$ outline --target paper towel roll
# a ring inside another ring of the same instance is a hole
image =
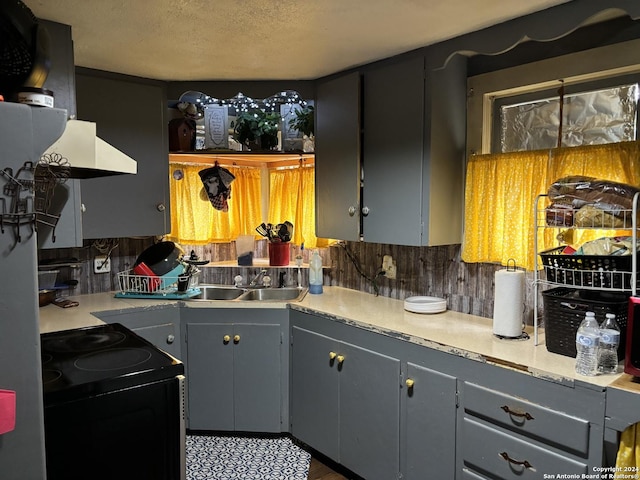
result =
[[[519,337],[522,333],[523,322],[524,298],[524,281],[525,275],[524,271],[513,268],[499,270],[495,274],[494,310],[493,317],[493,334],[506,337]]]

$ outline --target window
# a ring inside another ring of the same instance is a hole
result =
[[[577,53],[476,76],[468,80],[470,94],[467,113],[467,143],[468,151],[465,194],[465,230],[461,258],[466,262],[485,262],[506,264],[512,257],[520,267],[535,268],[533,207],[536,196],[547,192],[550,184],[568,174],[586,175],[636,185],[640,184],[640,150],[636,141],[626,142],[619,139],[636,139],[638,84],[640,80],[640,41],[632,41]],[[559,99],[558,89],[563,86],[566,101],[577,102],[563,113],[563,123],[567,128],[562,135],[564,148],[557,148],[559,110],[557,99],[554,114],[553,98]],[[576,128],[581,123],[597,123],[609,115],[608,109],[617,111],[617,119],[607,122],[617,128],[614,136],[610,127],[607,138],[619,143],[604,142],[604,129]],[[540,240],[538,247],[551,248],[559,243],[554,236]],[[594,105],[590,116],[575,113],[582,110],[577,105]],[[603,102],[599,96],[611,96],[618,87],[617,101]],[[596,138],[595,145],[575,146],[584,144],[585,137]]]
[[[502,101],[495,104],[500,125],[496,133],[499,138],[499,151],[504,152],[546,149],[561,146],[565,147],[631,141],[637,139],[636,130],[638,91],[638,83],[600,89],[521,102],[515,102],[509,97],[509,103]],[[558,142],[558,134],[563,137],[559,146]]]
[[[231,184],[231,194],[228,200],[228,211],[222,211],[212,207],[198,172],[214,165],[214,160],[203,155],[192,156],[172,155],[170,165],[171,231],[167,239],[190,245],[202,245],[210,243],[226,243],[234,240],[241,235],[254,234],[258,237],[255,229],[261,222],[277,224],[288,220],[294,224],[293,244],[305,243],[306,248],[326,247],[327,240],[315,238],[315,209],[313,163],[313,155],[306,155],[302,161],[299,156],[292,155],[290,159],[280,155],[281,161],[267,163],[235,156],[231,159],[220,159],[220,164],[235,177]],[[289,165],[285,168],[276,166],[284,163]]]

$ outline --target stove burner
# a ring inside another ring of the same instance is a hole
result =
[[[55,370],[43,370],[42,376],[43,378],[43,382],[44,384],[48,384],[54,382],[59,379],[62,375],[61,371]]]
[[[149,360],[152,355],[149,351],[137,348],[119,348],[93,352],[82,356],[75,360],[74,364],[78,369],[88,371],[107,371],[116,370],[139,365]]]
[[[67,335],[47,339],[43,341],[43,349],[47,351],[59,353],[80,352],[91,351],[116,345],[120,343],[126,339],[126,335],[120,332],[110,331],[112,332],[93,333],[77,332]]]

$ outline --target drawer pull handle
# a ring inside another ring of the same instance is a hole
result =
[[[235,344],[239,343],[240,339],[240,335],[234,335],[234,336],[233,340]]]
[[[346,358],[342,355],[338,355],[336,358],[337,361],[339,365],[342,365],[345,359]]]
[[[229,343],[229,342],[231,338],[229,335],[224,335],[223,337],[223,341],[225,344]]]
[[[532,420],[535,418],[527,412],[525,412],[513,409],[506,405],[505,405],[501,407],[500,407],[503,411],[513,416],[525,418],[527,420]]]
[[[531,469],[532,471],[536,471],[535,470],[531,464],[526,460],[522,461],[515,460],[511,458],[510,457],[507,452],[501,452],[499,455],[505,460],[510,463],[516,465],[525,467],[527,469]]]
[[[330,361],[332,361],[336,358],[337,354],[337,353],[332,351],[330,352],[329,353],[329,357]]]

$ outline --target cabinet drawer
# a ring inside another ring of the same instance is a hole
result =
[[[466,413],[479,417],[500,426],[565,450],[587,456],[589,445],[589,422],[584,419],[568,415],[534,403],[473,384],[465,382],[464,387],[464,408]]]
[[[487,480],[487,478],[480,475],[466,468],[463,468],[462,473],[462,480]]]
[[[503,479],[540,479],[546,473],[586,474],[588,470],[587,464],[574,460],[556,452],[542,448],[501,430],[483,424],[469,417],[463,417],[462,460],[464,465],[483,473]]]

